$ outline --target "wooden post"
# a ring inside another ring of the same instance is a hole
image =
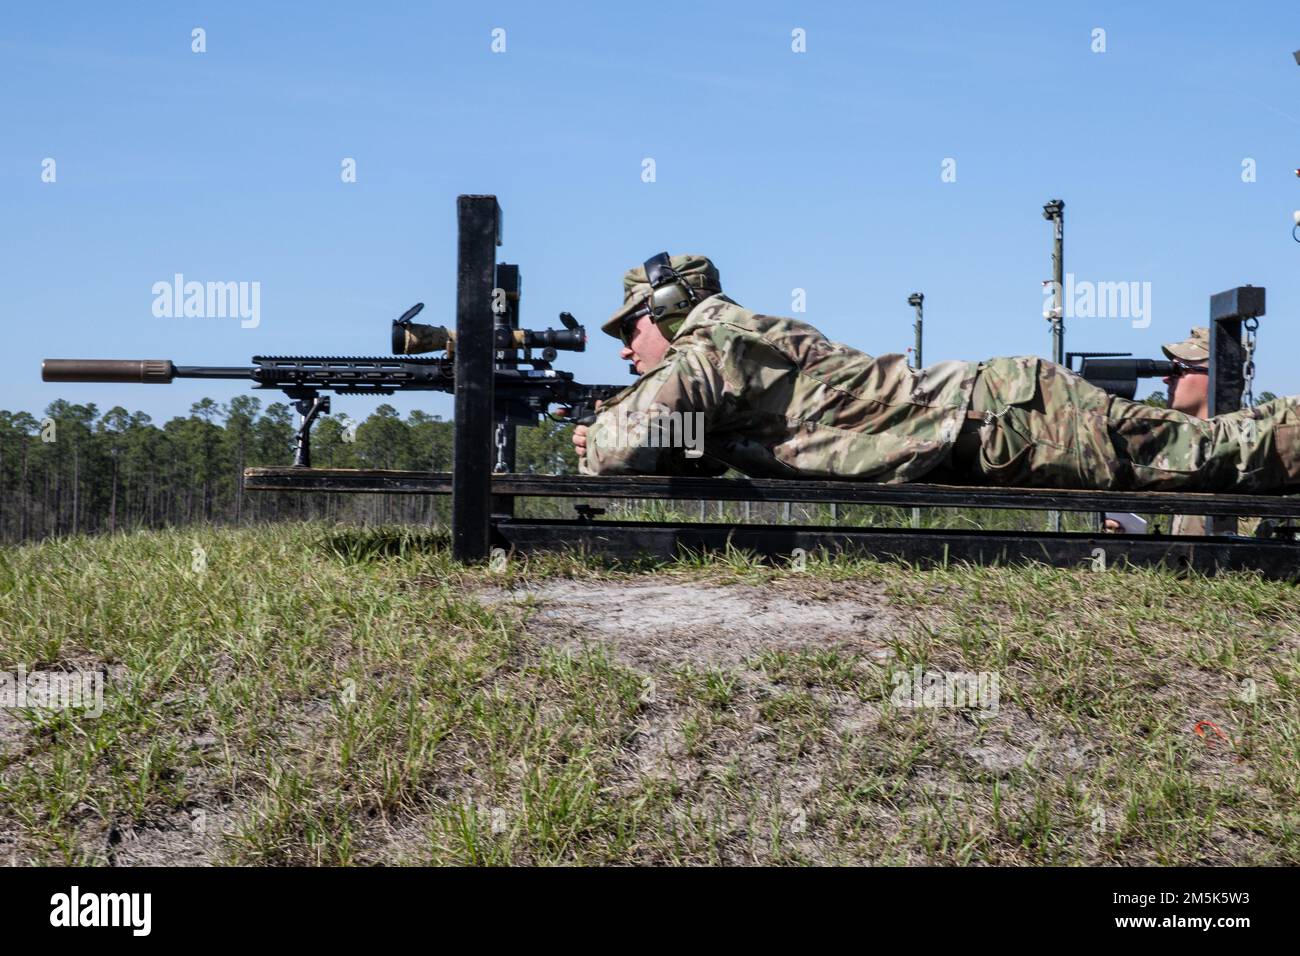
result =
[[[494,283],[496,246],[500,243],[500,209],[494,196],[462,195],[457,198],[458,238],[456,341],[454,364],[455,379],[452,514],[452,550],[455,561],[468,562],[485,561],[489,552],[491,501],[491,476],[494,457],[494,326],[491,306]]]

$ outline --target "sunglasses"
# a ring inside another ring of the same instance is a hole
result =
[[[641,318],[650,314],[649,307],[643,307],[625,318],[620,325],[619,333],[622,341],[625,346],[630,347],[636,332],[636,325]]]
[[[1208,368],[1204,366],[1192,365],[1179,360],[1175,360],[1171,363],[1174,367],[1171,376],[1179,376],[1189,374],[1208,374]]]

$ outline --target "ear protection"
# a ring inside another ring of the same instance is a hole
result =
[[[648,305],[651,318],[657,323],[678,314],[687,312],[702,299],[699,292],[674,270],[667,252],[663,252],[645,261],[644,266],[648,281],[653,290]]]

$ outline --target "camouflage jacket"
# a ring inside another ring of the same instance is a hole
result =
[[[898,353],[874,357],[826,339],[817,329],[799,321],[756,314],[716,294],[695,307],[685,321],[661,363],[607,403],[588,432],[586,457],[579,463],[582,474],[719,474],[729,466],[755,477],[849,478],[882,482],[914,481],[947,461],[969,406],[978,363],[952,360],[914,371]]]

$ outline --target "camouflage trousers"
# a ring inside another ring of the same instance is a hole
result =
[[[1300,493],[1300,395],[1207,420],[1114,397],[1062,367],[1044,360],[993,359],[982,364],[974,387],[970,417],[955,446],[952,467],[961,479],[981,484],[1090,489],[1265,493],[1289,488]],[[1036,364],[1036,372],[1026,367],[1026,361]]]

